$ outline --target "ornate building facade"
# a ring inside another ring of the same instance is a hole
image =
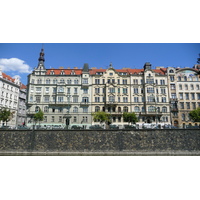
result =
[[[162,127],[166,125],[172,125],[180,127],[184,127],[189,124],[194,125],[188,117],[188,112],[200,105],[200,96],[199,89],[200,85],[199,78],[199,65],[193,68],[182,69],[170,67],[166,68],[162,67],[156,67],[156,69],[152,69],[151,64],[146,62],[142,69],[133,69],[127,68],[119,69],[115,69],[111,63],[107,69],[103,69],[89,68],[88,64],[84,64],[83,69],[73,68],[74,69],[60,67],[59,69],[46,69],[44,65],[44,50],[42,49],[39,59],[38,65],[28,77],[27,92],[27,126],[33,126],[33,115],[41,109],[44,113],[44,119],[41,125],[46,127],[56,125],[61,127],[77,125],[86,128],[98,122],[93,122],[92,113],[99,111],[105,111],[111,115],[111,122],[121,127],[127,123],[123,121],[123,112],[135,112],[138,118],[137,126],[141,128],[146,124],[150,124],[154,127],[158,126]]]

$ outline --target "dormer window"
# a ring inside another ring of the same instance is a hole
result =
[[[50,73],[50,75],[54,75],[54,71],[52,70]]]
[[[76,75],[74,71],[75,70],[72,70],[71,75]]]
[[[174,73],[174,70],[170,69],[169,72],[170,73]]]
[[[65,75],[65,72],[62,70],[60,74],[63,75]]]
[[[100,72],[96,72],[96,75],[102,75],[104,73]]]

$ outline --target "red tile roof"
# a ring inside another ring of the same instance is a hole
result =
[[[21,83],[20,89],[27,89],[27,86]]]
[[[65,75],[70,75],[73,71],[75,74],[76,75],[81,75],[82,73],[82,69],[47,69],[46,74],[47,75],[52,75],[50,74],[52,70],[54,73],[54,75],[60,75],[62,71],[63,71]]]
[[[8,75],[2,72],[2,74],[3,78],[8,80],[12,82],[14,82],[15,79],[14,79]]]

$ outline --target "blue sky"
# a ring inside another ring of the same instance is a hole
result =
[[[45,59],[45,64],[46,68],[57,68],[61,66],[65,68],[70,67],[75,67],[82,68],[84,63],[89,63],[89,67],[107,68],[111,61],[116,69],[125,67],[136,68],[142,68],[145,62],[150,62],[153,67],[160,66],[169,67],[167,66],[192,67],[196,64],[198,55],[200,52],[200,43],[44,43]],[[13,76],[18,75],[21,77],[21,81],[25,84],[27,83],[27,76],[32,69],[37,66],[39,54],[42,47],[42,43],[0,43],[0,66],[6,74]]]

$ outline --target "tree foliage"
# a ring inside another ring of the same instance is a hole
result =
[[[8,121],[9,122],[12,118],[14,113],[15,112],[12,112],[8,109],[4,108],[0,110],[0,121],[6,122],[6,126]]]
[[[37,121],[38,122],[42,121],[44,117],[44,114],[40,108],[39,110],[33,117],[36,125]]]
[[[194,110],[189,113],[190,118],[195,122],[200,122],[200,107]]]
[[[134,112],[132,113],[125,112],[124,114],[123,112],[123,118],[125,122],[131,123],[135,123],[139,120],[138,119],[135,113]]]
[[[106,123],[110,122],[110,114],[107,113],[102,111],[97,111],[99,112],[92,113],[93,119],[95,121],[99,121],[101,123],[106,122]]]

